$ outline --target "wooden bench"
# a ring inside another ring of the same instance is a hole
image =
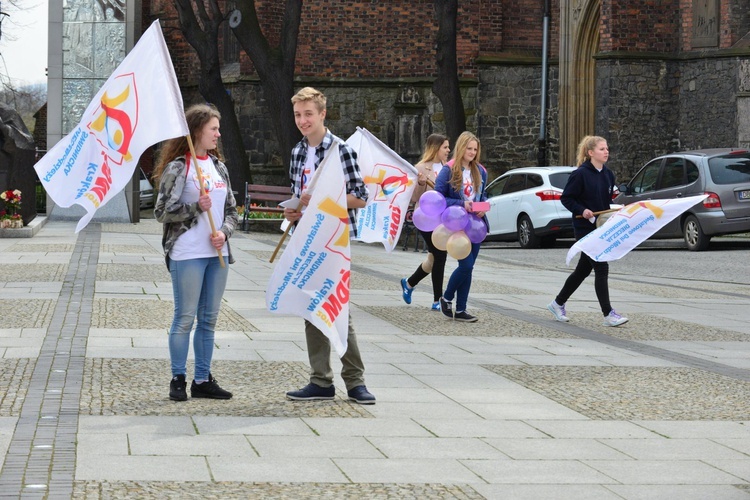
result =
[[[284,210],[282,207],[278,207],[278,203],[287,200],[291,198],[291,189],[287,186],[273,186],[245,183],[245,193],[244,210],[242,222],[243,229],[247,228],[249,223],[249,216],[250,212],[262,212],[283,214]]]

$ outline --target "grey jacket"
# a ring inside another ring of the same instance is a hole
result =
[[[184,204],[179,201],[186,182],[187,175],[185,157],[181,156],[167,164],[160,179],[159,190],[154,210],[156,220],[164,224],[162,243],[168,263],[169,253],[178,237],[195,226],[202,211],[197,203]],[[239,220],[234,196],[231,186],[228,171],[225,165],[215,157],[211,155],[211,159],[220,175],[227,185],[227,195],[224,208],[224,221],[220,229],[226,236],[230,264],[235,262],[229,244],[229,240],[237,226]]]

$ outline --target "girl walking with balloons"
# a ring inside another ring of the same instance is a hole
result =
[[[484,217],[487,207],[485,189],[487,182],[487,171],[480,163],[480,140],[471,132],[463,132],[457,140],[451,164],[440,172],[436,181],[435,191],[443,195],[447,206],[441,215],[441,224],[434,229],[432,238],[435,246],[439,248],[444,245],[449,255],[458,259],[458,266],[451,275],[446,288],[439,300],[442,313],[446,316],[457,321],[476,322],[477,318],[467,312],[466,307],[471,284],[473,267],[479,252],[481,242],[486,235],[487,226]],[[455,311],[452,304],[455,296],[456,302]]]
[[[424,212],[420,208],[421,199],[424,195],[424,211],[439,217],[445,207],[445,202],[443,196],[431,190],[440,171],[444,168],[450,153],[449,139],[444,135],[440,134],[432,134],[426,139],[425,149],[421,160],[415,167],[418,172],[418,184],[412,196],[412,201],[416,202],[415,210],[420,210],[420,215]],[[429,253],[425,261],[421,263],[410,277],[401,279],[402,297],[407,304],[411,304],[411,297],[414,287],[430,273],[432,282],[434,301],[431,307],[433,311],[440,311],[439,299],[442,294],[443,288],[444,271],[447,254],[446,250],[436,248],[432,241],[432,227],[426,232],[414,223],[427,244]]]

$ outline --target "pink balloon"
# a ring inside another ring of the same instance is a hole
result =
[[[485,238],[487,233],[487,229],[486,225],[482,219],[473,214],[469,215],[469,221],[466,226],[464,230],[469,240],[473,243],[481,243]]]
[[[446,208],[441,215],[441,222],[446,228],[452,231],[459,231],[464,229],[468,221],[468,214],[464,208],[458,205],[453,205]]]
[[[446,204],[445,197],[440,193],[433,190],[429,190],[422,194],[419,200],[419,207],[426,215],[439,217],[446,208]]]
[[[429,232],[433,231],[437,226],[441,224],[440,217],[428,215],[423,211],[421,206],[414,210],[412,217],[412,221],[415,227],[422,231]]]

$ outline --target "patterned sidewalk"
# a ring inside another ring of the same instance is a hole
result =
[[[629,280],[611,274],[612,299],[628,306],[629,323],[617,329],[602,327],[591,285],[581,287],[568,325],[551,321],[545,307],[565,274],[557,266],[533,269],[480,252],[469,307],[481,322],[472,325],[450,322],[430,309],[429,283],[420,284],[409,307],[401,301],[397,280],[417,266],[423,254],[354,243],[352,250],[352,313],[366,367],[367,384],[379,401],[369,408],[347,402],[341,377],[336,376],[337,398],[331,402],[287,402],[284,392],[307,383],[307,359],[301,318],[272,315],[265,309],[265,287],[273,267],[267,260],[277,241],[276,234],[238,233],[231,241],[235,257],[217,329],[213,374],[236,396],[230,401],[192,400],[180,404],[168,400],[169,367],[166,333],[171,322],[172,290],[160,249],[161,226],[146,219],[138,224],[93,224],[75,236],[73,223],[49,222],[32,240],[0,240],[5,269],[0,282],[0,457],[0,497],[6,498],[459,498],[575,498],[618,499],[665,498],[750,498],[750,332],[746,321],[750,284],[728,284],[711,289],[669,280],[635,288]],[[559,263],[565,250],[548,250]]]

